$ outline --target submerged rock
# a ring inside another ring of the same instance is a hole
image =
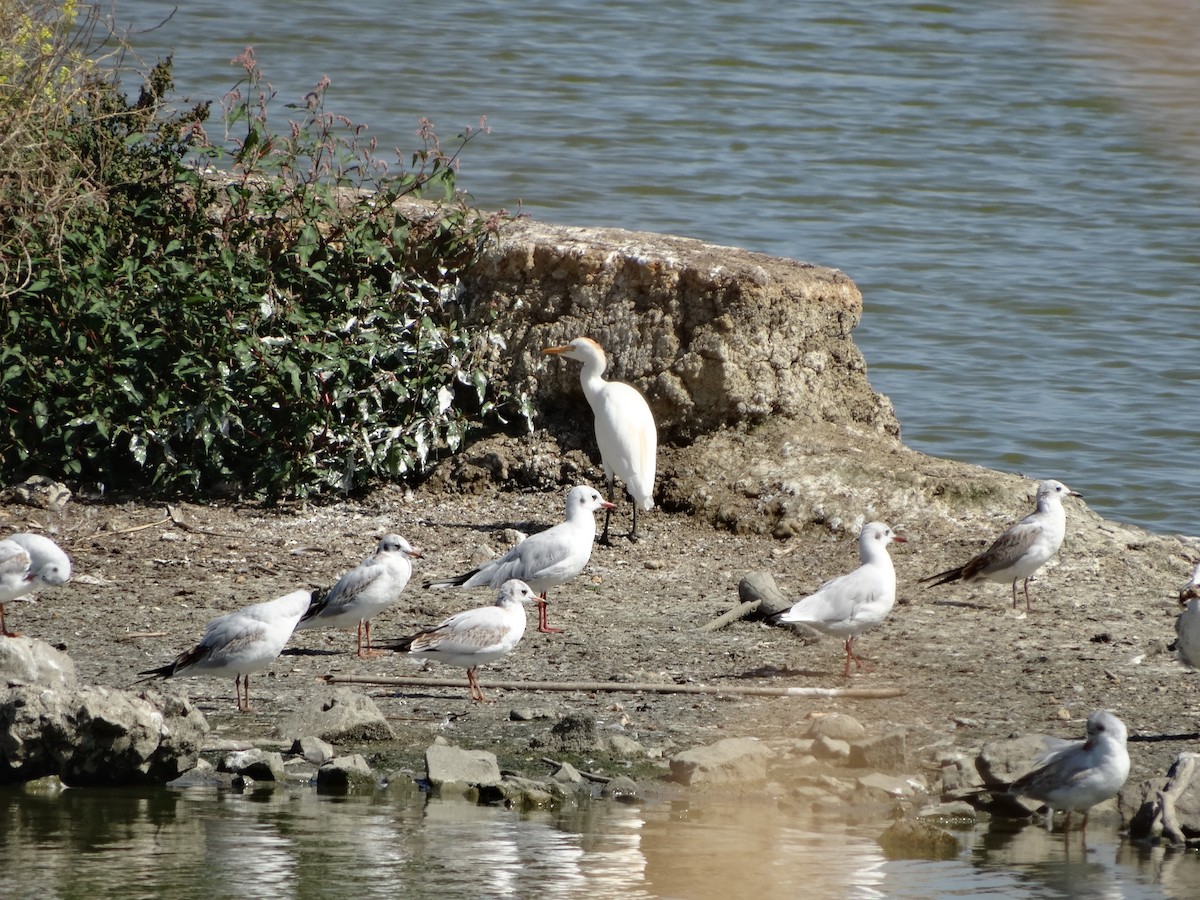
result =
[[[892,859],[920,859],[943,860],[956,858],[961,848],[959,840],[945,830],[927,822],[905,819],[895,822],[884,831],[877,840],[887,856]]]
[[[671,780],[690,785],[713,785],[761,782],[767,779],[767,761],[773,756],[773,752],[759,741],[749,738],[728,738],[711,745],[693,748],[677,754],[669,760]]]

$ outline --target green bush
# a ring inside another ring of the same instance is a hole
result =
[[[505,348],[495,333],[462,326],[461,273],[505,219],[471,210],[455,192],[457,154],[481,129],[464,133],[453,153],[444,152],[431,125],[423,121],[412,161],[393,172],[376,156],[364,130],[324,109],[326,79],[315,87],[281,133],[268,118],[275,102],[249,49],[236,60],[244,74],[222,108],[222,140],[208,139],[208,105],[180,112],[170,109],[171,61],[160,62],[147,76],[136,101],[121,94],[118,69],[95,65],[95,51],[77,58],[72,79],[59,74],[54,104],[63,114],[30,116],[45,92],[32,87],[21,104],[0,102],[0,133],[11,118],[44,145],[54,144],[55,177],[0,179],[0,391],[6,416],[0,426],[0,474],[7,482],[39,473],[108,489],[194,498],[228,490],[268,500],[349,491],[379,478],[420,474],[442,450],[455,450],[472,428],[496,427],[531,414],[526,399],[510,396],[496,378]],[[29,156],[0,148],[0,171],[33,164]],[[435,214],[403,205],[402,198],[434,195],[441,201]],[[51,180],[59,194],[39,196],[40,185]]]

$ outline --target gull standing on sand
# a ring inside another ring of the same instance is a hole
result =
[[[920,583],[933,582],[934,586],[960,580],[967,583],[983,580],[1012,584],[1013,608],[1017,608],[1017,582],[1023,579],[1026,609],[1030,610],[1029,579],[1058,552],[1065,535],[1065,511],[1061,503],[1064,496],[1082,496],[1057,480],[1046,480],[1039,484],[1036,496],[1036,510],[1001,534],[990,547],[961,566],[921,579]]]
[[[1198,564],[1189,583],[1180,590],[1179,602],[1183,609],[1176,621],[1176,649],[1181,662],[1193,668],[1200,668],[1200,564]]]
[[[823,584],[815,593],[804,598],[776,617],[775,622],[804,624],[822,633],[843,638],[846,655],[844,677],[849,677],[852,659],[860,670],[864,662],[854,653],[852,645],[855,637],[882,623],[894,605],[896,594],[895,571],[886,546],[893,541],[904,543],[906,539],[894,533],[889,526],[881,522],[872,522],[863,527],[858,539],[861,564],[857,569]]]
[[[467,668],[467,677],[472,699],[477,702],[485,700],[477,678],[477,670],[480,665],[491,663],[509,654],[521,639],[526,627],[525,605],[536,599],[534,592],[523,580],[511,579],[501,585],[494,605],[458,612],[432,628],[425,629],[389,648],[416,657]]]
[[[72,569],[69,557],[54,541],[41,535],[30,533],[19,533],[0,541],[0,636],[14,637],[20,634],[8,630],[5,622],[4,603],[25,597],[42,586],[60,586],[70,580]]]
[[[1051,827],[1054,810],[1067,812],[1063,827],[1064,836],[1069,832],[1071,812],[1083,812],[1084,818],[1081,831],[1085,839],[1089,808],[1117,795],[1129,775],[1130,761],[1127,750],[1127,729],[1123,722],[1107,710],[1097,710],[1089,716],[1086,726],[1087,740],[1071,742],[1039,758],[1034,769],[1011,784],[1007,792],[1043,803],[1050,808],[1046,826]]]
[[[147,677],[140,680],[197,675],[225,676],[235,674],[235,692],[239,712],[249,712],[249,676],[270,666],[280,655],[300,618],[308,608],[311,600],[311,591],[298,590],[271,601],[256,604],[211,620],[198,644],[166,665],[137,673]]]
[[[462,575],[425,582],[424,588],[465,587],[499,587],[511,579],[518,579],[540,594],[538,631],[546,633],[563,631],[548,625],[546,606],[547,589],[568,583],[581,573],[589,561],[596,530],[594,513],[598,508],[611,509],[613,504],[604,500],[596,490],[585,485],[573,487],[567,494],[565,521],[544,531],[531,535],[514,546],[504,555]]]
[[[296,630],[331,627],[346,628],[357,625],[357,656],[363,658],[375,655],[371,649],[371,619],[397,600],[409,581],[412,573],[411,558],[421,558],[422,554],[412,548],[404,538],[396,534],[387,534],[379,543],[374,553],[355,568],[346,573],[322,596],[316,598],[297,624]],[[362,647],[365,630],[366,650]]]
[[[578,337],[566,345],[544,348],[543,353],[562,356],[582,362],[581,383],[587,400],[593,412],[595,433],[601,456],[610,502],[614,500],[614,475],[620,478],[634,501],[631,540],[638,541],[637,508],[649,511],[653,506],[653,494],[656,466],[657,431],[652,412],[643,395],[630,384],[605,380],[606,356],[601,346],[589,337]],[[606,514],[601,543],[607,544],[611,507]]]

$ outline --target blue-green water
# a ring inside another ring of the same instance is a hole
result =
[[[467,148],[460,181],[483,207],[523,208],[542,220],[676,233],[841,268],[857,281],[865,297],[865,317],[855,337],[867,356],[873,386],[892,397],[909,444],[931,453],[1068,482],[1103,514],[1164,531],[1199,533],[1200,373],[1200,6],[1178,0],[1059,2],[737,2],[443,2],[434,4],[209,0],[181,5],[163,26],[132,38],[149,59],[174,52],[178,89],[194,99],[219,99],[240,75],[229,59],[251,44],[282,102],[298,101],[324,73],[333,80],[326,105],[368,125],[383,148],[415,149],[418,117],[429,116],[447,138],[486,116],[493,131]],[[119,22],[148,28],[170,14],[171,2],[130,0],[119,5]]]

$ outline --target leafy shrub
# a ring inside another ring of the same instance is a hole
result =
[[[395,173],[377,157],[364,129],[324,109],[327,79],[315,86],[281,134],[268,119],[274,100],[249,49],[235,60],[244,75],[222,104],[222,140],[208,139],[209,106],[177,112],[167,105],[172,88],[170,60],[153,67],[134,102],[121,94],[118,67],[102,66],[52,28],[21,73],[55,70],[54,104],[45,104],[45,80],[0,107],[0,132],[18,118],[35,143],[54,144],[53,176],[0,180],[0,354],[0,475],[9,481],[40,473],[117,490],[200,497],[222,489],[272,499],[348,491],[379,477],[406,477],[422,472],[441,449],[455,450],[470,430],[530,415],[527,400],[510,396],[496,379],[504,348],[496,334],[462,326],[461,275],[505,217],[485,216],[463,204],[454,187],[458,154],[481,130],[465,132],[453,154],[444,151],[431,124],[421,122],[419,150]],[[35,163],[29,155],[0,144],[0,171],[19,171]],[[403,200],[433,194],[442,201],[433,213]],[[41,5],[43,20],[56,23],[72,8]],[[30,112],[40,105],[65,111],[41,118]],[[52,179],[57,195],[42,189]]]

